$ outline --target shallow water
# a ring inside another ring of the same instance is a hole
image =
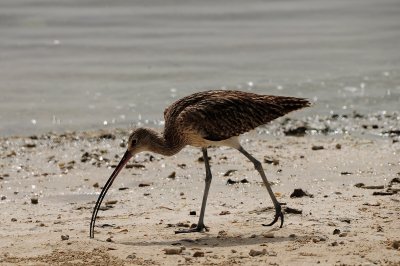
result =
[[[1,0],[0,8],[0,135],[23,135],[50,131],[79,130],[140,124],[160,124],[164,107],[179,97],[195,91],[224,88],[234,88],[265,93],[308,97],[316,101],[314,107],[299,113],[298,116],[357,111],[367,113],[383,110],[392,111],[399,110],[400,96],[400,4],[399,0],[316,1],[167,1],[104,1]]]

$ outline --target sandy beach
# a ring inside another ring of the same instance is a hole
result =
[[[372,138],[342,134],[336,136],[307,134],[303,137],[249,133],[242,138],[243,146],[261,160],[275,194],[285,210],[285,222],[283,228],[261,226],[273,219],[274,212],[268,194],[252,164],[236,151],[228,148],[209,149],[213,178],[204,222],[209,228],[209,232],[177,235],[173,232],[197,222],[204,185],[204,165],[199,160],[201,153],[198,149],[187,147],[176,156],[168,157],[145,153],[137,155],[120,174],[105,199],[96,224],[94,240],[89,238],[89,226],[92,209],[102,187],[125,150],[123,140],[128,136],[128,130],[121,130],[35,135],[28,137],[7,137],[1,139],[0,158],[0,175],[1,193],[0,210],[2,218],[0,252],[0,264],[6,265],[256,265],[400,265],[400,192],[400,145],[396,133],[389,137]],[[291,194],[299,188],[305,193],[296,198]]]

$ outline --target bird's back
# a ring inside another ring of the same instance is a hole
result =
[[[241,134],[271,121],[292,111],[310,106],[310,102],[306,99],[293,97],[263,95],[247,92],[227,90],[215,90],[196,93],[182,98],[169,106],[164,112],[165,124],[165,134],[168,135],[170,130],[178,130],[182,133],[189,132],[200,135],[203,139],[214,141],[221,141]]]

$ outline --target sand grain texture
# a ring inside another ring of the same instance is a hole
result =
[[[0,208],[2,224],[0,228],[0,264],[5,265],[247,265],[370,265],[400,265],[400,253],[398,243],[400,236],[400,185],[395,178],[400,178],[400,143],[387,138],[377,139],[365,139],[348,136],[332,137],[248,137],[253,141],[244,141],[243,145],[261,161],[268,158],[263,165],[279,201],[286,207],[302,211],[286,214],[284,228],[260,226],[273,220],[273,209],[266,190],[250,162],[233,149],[209,149],[213,178],[205,219],[209,232],[175,236],[174,230],[197,222],[204,185],[204,165],[197,160],[201,155],[200,150],[188,147],[176,156],[170,157],[144,153],[137,156],[131,163],[142,166],[124,169],[110,190],[97,220],[94,239],[89,239],[89,226],[92,209],[102,187],[125,150],[119,144],[128,132],[118,131],[110,132],[115,138],[100,132],[52,134],[28,138],[22,137],[3,138],[0,151],[0,193],[2,197]],[[290,198],[291,192],[300,187],[312,196]],[[384,186],[384,189],[367,189],[355,186],[358,182],[369,186]],[[238,181],[245,179],[250,182],[227,185],[227,179]],[[387,192],[392,195],[373,196],[376,191]],[[322,150],[313,150],[312,146],[324,146]],[[277,160],[280,164],[269,164],[268,160]],[[38,198],[37,204],[30,203],[32,198]],[[172,248],[180,251],[167,254]],[[174,170],[174,178],[168,178]]]

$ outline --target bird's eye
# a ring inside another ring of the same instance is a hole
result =
[[[137,139],[132,139],[131,144],[133,146],[137,144]]]

